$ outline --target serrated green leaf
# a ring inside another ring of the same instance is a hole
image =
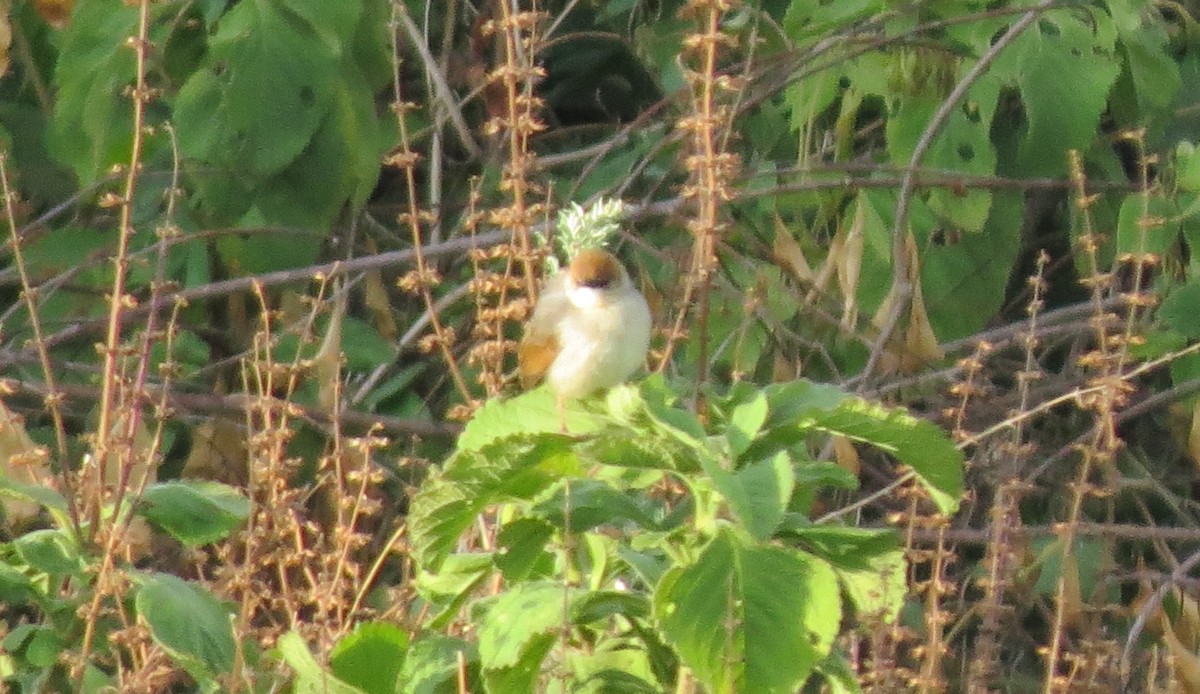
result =
[[[795,479],[792,463],[786,452],[781,452],[771,459],[752,462],[735,471],[728,471],[713,463],[704,462],[704,469],[712,479],[715,486],[743,526],[751,536],[759,540],[765,540],[771,537],[783,516],[794,487]]]
[[[737,404],[730,413],[725,433],[734,457],[741,456],[761,430],[767,419],[769,409],[768,400],[764,393],[759,392],[750,400]]]
[[[942,513],[952,513],[957,507],[962,492],[964,457],[945,433],[932,423],[912,416],[902,409],[890,408],[847,394],[833,386],[801,380],[769,386],[764,389],[772,409],[767,426],[774,430],[773,436],[752,448],[750,454],[765,457],[771,446],[785,448],[803,439],[807,431],[818,430],[870,443],[894,455],[903,463],[911,467]]]
[[[481,661],[485,671],[516,667],[523,659],[524,651],[542,637],[554,634],[564,627],[565,611],[571,600],[584,592],[553,581],[524,582],[495,597],[475,603],[472,610],[472,619],[478,635]]]
[[[1017,155],[1017,168],[1024,176],[1057,176],[1066,172],[1068,150],[1086,150],[1097,134],[1100,118],[1107,105],[1109,92],[1121,69],[1116,54],[1116,33],[1108,14],[1102,10],[1083,12],[1064,8],[1045,12],[1003,51],[993,65],[992,73],[1017,84],[1029,124]],[[1071,98],[1063,98],[1063,84],[1071,84]]]
[[[625,526],[632,524],[642,528],[655,528],[656,524],[650,510],[642,505],[643,498],[620,490],[601,480],[585,479],[573,479],[566,483],[560,484],[553,494],[533,507],[534,513],[559,528],[573,533],[582,532],[601,525]]]
[[[183,480],[155,484],[146,489],[138,513],[189,547],[195,547],[224,539],[244,523],[250,512],[250,501],[235,488],[221,483],[202,480]]]
[[[106,175],[114,164],[128,164],[131,144],[133,103],[124,93],[135,75],[135,52],[124,44],[127,38],[136,35],[137,8],[127,5],[113,5],[103,0],[82,0],[75,4],[72,19],[64,32],[54,76],[56,96],[49,135],[50,150],[58,159],[71,167],[82,183],[91,183]]]
[[[460,450],[476,450],[496,441],[518,434],[561,433],[562,421],[554,395],[548,387],[540,387],[507,400],[493,399],[485,403],[467,423],[456,444]],[[595,432],[603,426],[603,420],[583,409],[577,402],[569,402],[564,405],[567,430],[571,435],[578,436]]]
[[[408,520],[413,557],[421,569],[435,571],[461,534],[484,508],[502,501],[518,499],[530,500],[546,488],[563,473],[578,471],[578,461],[570,448],[571,438],[553,434],[541,434],[534,436],[513,437],[488,444],[477,450],[461,450],[450,459],[443,470],[430,476],[414,496]]]
[[[236,657],[236,649],[231,618],[231,611],[200,585],[186,581],[170,574],[152,573],[134,577],[140,585],[135,600],[135,606],[140,616],[146,623],[155,642],[178,663],[197,677],[211,678],[231,671]]]
[[[81,573],[86,565],[74,539],[66,529],[44,529],[30,532],[15,539],[13,545],[21,559],[32,568],[37,571],[52,575],[65,575]]]
[[[869,443],[894,455],[903,463],[911,467],[937,507],[943,514],[952,514],[957,510],[963,491],[964,456],[944,432],[931,422],[913,417],[903,410],[886,408],[881,405],[853,397],[832,410],[812,410],[800,422],[801,429],[809,427]]]
[[[458,691],[458,677],[460,661],[466,664],[468,674],[467,691],[478,691],[478,667],[479,657],[475,646],[461,639],[430,632],[421,636],[413,642],[403,665],[396,690],[397,694],[441,694]]]
[[[805,682],[816,663],[830,651],[842,615],[836,576],[829,566],[810,555],[778,547],[750,544],[727,529],[718,533],[693,564],[668,571],[659,584],[654,597],[655,617],[665,638],[676,649],[681,658],[712,691],[770,692],[793,693]]]
[[[1200,338],[1200,285],[1194,284],[1187,284],[1172,291],[1163,302],[1157,313],[1158,319],[1162,321],[1172,330],[1188,338]]]
[[[293,691],[297,694],[365,694],[362,690],[339,679],[323,667],[315,658],[299,633],[293,630],[280,637],[277,646],[277,650],[282,660],[295,671],[296,677]]]
[[[525,580],[532,575],[543,577],[553,570],[553,555],[546,551],[547,544],[553,535],[554,529],[549,523],[535,518],[521,518],[504,525],[496,539],[498,550],[494,560],[496,567],[500,569],[507,581],[514,582]]]
[[[403,665],[409,644],[408,633],[395,624],[383,622],[370,622],[359,625],[336,644],[330,653],[330,668],[339,679],[369,694],[393,694],[396,689],[398,677]]]

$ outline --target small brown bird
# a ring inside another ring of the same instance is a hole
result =
[[[645,297],[634,287],[626,270],[614,255],[602,249],[587,249],[579,252],[567,268],[551,276],[545,283],[518,349],[519,375],[523,387],[530,388],[544,378],[557,396],[561,416],[565,400],[576,399],[623,382],[644,362],[650,341],[651,317]]]

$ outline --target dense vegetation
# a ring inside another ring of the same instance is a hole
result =
[[[1192,568],[1200,561],[1200,353],[1200,151],[1200,26],[1190,4],[1136,0],[543,0],[535,4],[481,0],[0,0],[0,185],[4,203],[0,280],[0,677],[10,691],[653,692],[1200,691],[1200,614]],[[650,302],[657,328],[645,374],[568,409],[566,434],[547,389],[517,392],[513,349],[556,244],[602,199],[624,200],[625,218],[615,249]]]

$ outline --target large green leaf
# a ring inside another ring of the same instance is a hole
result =
[[[86,566],[79,547],[69,530],[65,528],[36,530],[22,535],[13,541],[13,545],[21,559],[33,569],[51,575],[81,574]]]
[[[750,543],[726,528],[711,541],[694,564],[669,571],[661,580],[655,594],[655,616],[667,641],[675,647],[683,661],[715,693],[735,692],[788,693],[796,691],[811,673],[815,664],[829,652],[841,621],[841,604],[836,575],[828,565],[813,556],[785,548]]]
[[[429,632],[414,641],[404,662],[396,690],[397,694],[437,694],[460,691],[458,679],[460,662],[466,664],[467,676],[466,686],[469,691],[476,691],[479,655],[475,646],[461,639]]]
[[[508,399],[491,399],[480,408],[467,423],[456,444],[460,450],[474,450],[501,439],[517,434],[560,433],[564,422],[552,391],[547,387],[540,387]],[[568,402],[564,407],[566,430],[573,435],[589,434],[596,431],[602,426],[602,420],[584,409],[576,402]]]
[[[140,586],[135,599],[136,609],[149,628],[152,638],[178,663],[199,678],[211,678],[231,671],[236,657],[236,649],[230,611],[202,586],[165,573],[152,573],[135,577]]]
[[[795,484],[795,474],[791,460],[786,452],[781,452],[772,458],[753,462],[735,471],[729,471],[706,459],[702,459],[705,471],[742,525],[756,539],[765,540],[771,537],[783,516]]]
[[[279,637],[277,648],[279,655],[296,673],[293,691],[297,694],[364,694],[364,690],[358,688],[339,679],[320,664],[310,650],[299,633],[293,630]]]
[[[937,132],[920,165],[941,172],[960,172],[982,176],[994,175],[997,159],[990,137],[991,124],[1000,91],[999,81],[985,77],[976,81],[962,105],[953,110]],[[901,167],[908,166],[917,143],[927,128],[934,113],[941,107],[945,95],[940,93],[893,97],[897,104],[889,114],[886,127],[888,150],[894,164]],[[982,231],[990,210],[992,195],[987,188],[965,186],[960,191],[941,186],[930,191],[928,201],[930,208],[948,224],[969,231]],[[969,68],[964,65],[960,71],[959,78]]]
[[[472,617],[479,639],[479,653],[484,670],[506,669],[519,665],[527,649],[545,636],[555,634],[568,625],[563,622],[569,619],[569,603],[583,592],[554,581],[539,581],[518,584],[496,597],[478,602],[473,606]]]
[[[903,409],[891,408],[850,395],[831,385],[802,380],[768,386],[765,390],[772,408],[767,422],[772,433],[751,447],[747,455],[763,457],[772,449],[803,438],[811,430],[825,431],[872,444],[894,455],[903,463],[911,467],[938,507],[944,514],[956,511],[963,489],[964,456],[944,432],[931,422],[911,416]]]
[[[340,640],[330,653],[330,666],[334,674],[341,680],[369,694],[394,694],[398,677],[403,665],[409,643],[408,633],[397,625],[385,622],[368,622],[360,625]]]
[[[993,74],[1017,86],[1023,103],[1028,125],[1017,154],[1017,168],[1022,176],[1056,176],[1066,173],[1068,150],[1086,150],[1097,134],[1100,118],[1106,108],[1109,92],[1121,69],[1116,54],[1116,31],[1108,14],[1099,9],[1084,13],[1074,7],[1046,11],[1001,54],[992,67]],[[1064,85],[1071,85],[1068,93]]]
[[[250,501],[235,488],[216,482],[200,480],[182,480],[156,484],[147,488],[142,498],[143,506],[139,508],[139,513],[187,546],[193,547],[215,542],[226,537],[244,523],[250,512]]]
[[[133,101],[123,92],[135,79],[135,52],[125,44],[128,37],[136,35],[138,9],[125,3],[114,4],[105,0],[81,0],[75,4],[72,18],[64,33],[54,78],[57,94],[49,136],[50,150],[58,159],[71,166],[81,182],[92,182],[107,174],[113,164],[128,164],[131,147]]]
[[[496,441],[477,450],[461,450],[450,459],[442,471],[431,476],[422,486],[413,499],[408,521],[413,556],[420,568],[435,571],[462,533],[482,510],[492,504],[513,499],[530,500],[565,472],[577,472],[579,465],[567,437],[551,433],[532,436],[516,436]]]

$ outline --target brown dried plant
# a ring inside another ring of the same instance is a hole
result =
[[[658,365],[660,371],[665,369],[678,342],[687,337],[694,339],[698,347],[696,383],[697,394],[708,381],[709,342],[708,325],[713,276],[717,268],[717,245],[725,230],[722,208],[734,196],[730,185],[740,165],[737,155],[729,151],[730,128],[735,110],[724,101],[723,95],[741,93],[745,80],[721,72],[721,58],[725,52],[737,47],[737,37],[723,31],[721,22],[727,13],[741,4],[735,0],[689,0],[680,11],[680,16],[694,20],[699,28],[684,38],[682,59],[699,65],[684,72],[691,88],[691,113],[680,118],[676,126],[687,139],[690,151],[683,163],[690,179],[681,192],[681,198],[695,202],[697,212],[687,225],[694,239],[690,266],[685,281],[683,295]],[[690,336],[685,327],[690,320],[695,320],[696,331]]]

